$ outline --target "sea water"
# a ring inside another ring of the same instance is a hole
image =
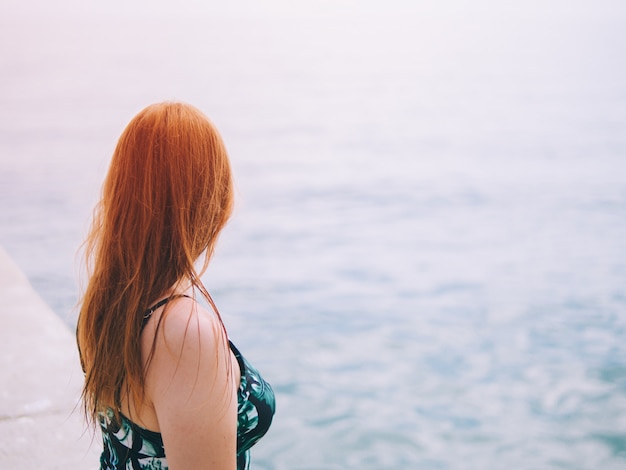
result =
[[[279,407],[270,434],[253,449],[253,469],[626,469],[626,11],[620,2],[445,2],[242,2],[225,5],[186,1],[173,8],[162,2],[111,2],[99,6],[67,1],[52,4],[4,2],[0,12],[0,242],[22,267],[39,293],[72,328],[75,322],[80,258],[76,257],[116,140],[129,119],[146,104],[166,99],[184,100],[204,110],[221,130],[231,156],[237,187],[237,206],[205,278],[234,341],[275,387]]]

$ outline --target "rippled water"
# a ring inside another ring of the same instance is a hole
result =
[[[114,3],[95,14],[76,4],[63,8],[6,3],[0,24],[0,242],[20,264],[44,299],[71,325],[77,292],[73,255],[83,234],[116,138],[132,115],[151,101],[180,98],[198,105],[215,120],[229,146],[238,186],[238,206],[206,278],[236,343],[274,385],[279,400],[275,426],[252,454],[256,469],[617,469],[626,467],[626,76],[626,12],[619,2],[532,2],[506,8],[485,2],[400,4],[304,2],[298,7],[277,0],[210,13],[205,6],[182,3],[197,15],[173,14],[160,2],[149,13]]]

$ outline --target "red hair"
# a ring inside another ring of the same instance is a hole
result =
[[[167,291],[183,281],[191,283],[212,304],[210,297],[200,279],[212,254],[218,235],[230,216],[233,204],[233,188],[229,161],[222,139],[210,121],[197,108],[181,103],[159,103],[147,107],[131,120],[118,141],[102,191],[102,197],[95,211],[91,231],[85,243],[85,253],[89,275],[89,280],[81,302],[77,328],[77,339],[85,376],[83,398],[86,415],[93,419],[108,407],[119,411],[124,395],[138,403],[143,401],[144,371],[140,346],[140,337],[144,312]],[[198,271],[193,263],[204,253],[204,265]]]

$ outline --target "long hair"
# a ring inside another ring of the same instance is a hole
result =
[[[190,105],[179,103],[159,103],[147,107],[131,120],[119,139],[103,186],[101,199],[95,210],[91,229],[84,246],[89,280],[81,301],[77,329],[77,338],[85,379],[82,397],[86,416],[94,423],[99,413],[111,407],[117,415],[125,395],[137,402],[142,404],[145,377],[140,344],[140,337],[144,312],[169,289],[187,281],[215,307],[199,277],[206,269],[218,236],[231,214],[233,203],[233,188],[229,161],[223,142],[216,129],[200,111]],[[194,264],[204,253],[204,262],[200,270]]]

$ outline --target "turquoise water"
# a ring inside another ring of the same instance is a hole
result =
[[[214,11],[205,5],[186,2],[174,13],[163,2],[132,10],[117,1],[93,13],[81,4],[4,3],[0,20],[0,241],[59,315],[72,325],[77,292],[74,255],[84,232],[115,141],[128,120],[148,102],[180,98],[204,109],[221,129],[232,158],[238,189],[238,204],[206,279],[233,339],[274,385],[279,400],[275,426],[253,452],[253,469],[626,469],[626,62],[626,9],[618,2],[533,2],[505,7],[483,2],[368,3],[291,3],[275,1],[258,4],[244,3]]]

